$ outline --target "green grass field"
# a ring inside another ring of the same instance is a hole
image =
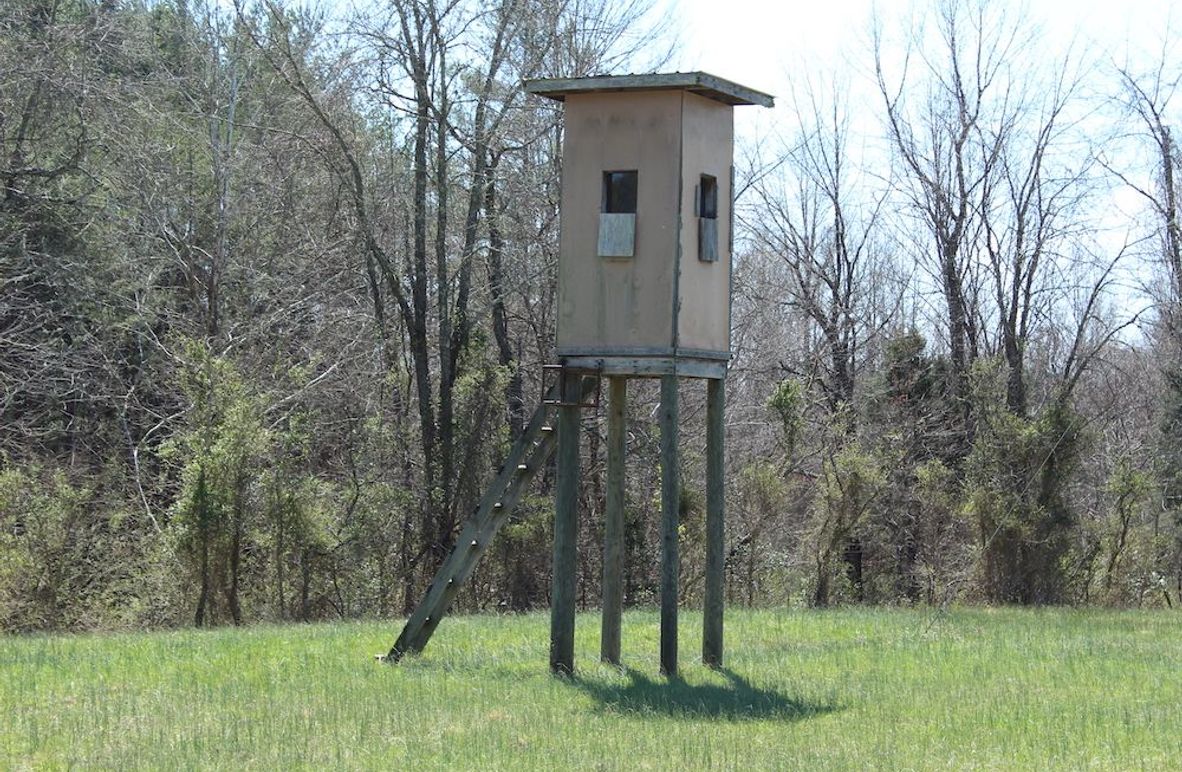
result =
[[[775,769],[861,768],[912,769],[1182,768],[1182,616],[1163,612],[960,610],[948,612],[858,609],[828,612],[728,610],[726,670],[713,672],[696,663],[701,616],[684,612],[681,644],[684,679],[669,683],[656,675],[657,621],[654,612],[630,612],[624,626],[626,671],[598,664],[598,615],[579,616],[578,677],[565,681],[547,675],[548,616],[462,617],[446,620],[423,657],[392,667],[374,661],[399,632],[396,623],[335,624],[118,635],[0,638],[0,768],[189,768],[631,769],[742,768]]]

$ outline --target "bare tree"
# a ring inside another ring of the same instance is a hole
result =
[[[1117,68],[1122,93],[1118,96],[1125,115],[1135,116],[1138,127],[1131,137],[1148,153],[1149,181],[1141,182],[1143,169],[1124,169],[1107,162],[1105,166],[1144,201],[1152,217],[1151,238],[1157,241],[1158,250],[1149,259],[1164,268],[1167,280],[1148,292],[1158,307],[1154,340],[1161,380],[1155,473],[1160,497],[1154,519],[1154,536],[1159,535],[1160,514],[1177,512],[1182,503],[1182,456],[1178,451],[1182,428],[1182,152],[1175,134],[1178,124],[1176,95],[1182,83],[1182,72],[1170,55],[1171,31],[1168,26],[1163,37],[1163,46],[1152,65],[1139,72],[1130,64]],[[1176,595],[1182,598],[1182,535],[1175,525],[1169,547],[1155,550],[1156,571],[1163,577],[1172,573]],[[1163,587],[1166,600],[1170,604],[1169,592]]]
[[[1175,139],[1171,122],[1171,101],[1182,82],[1182,74],[1168,72],[1169,61],[1164,51],[1155,67],[1143,75],[1135,75],[1130,67],[1117,68],[1123,89],[1122,100],[1126,109],[1140,120],[1142,138],[1151,150],[1150,161],[1155,184],[1151,187],[1135,181],[1135,177],[1107,164],[1107,168],[1114,173],[1146,202],[1155,218],[1161,245],[1161,256],[1171,280],[1171,297],[1168,302],[1175,305],[1182,297],[1182,150]]]
[[[971,248],[979,233],[978,202],[997,161],[996,139],[986,133],[994,93],[1005,88],[1006,66],[1012,54],[1023,44],[1018,27],[1009,26],[982,3],[949,0],[936,5],[935,30],[930,39],[935,53],[930,57],[923,53],[927,32],[923,27],[910,30],[909,45],[899,76],[890,76],[882,25],[874,26],[874,60],[879,92],[883,98],[889,139],[902,168],[901,188],[915,217],[924,224],[931,257],[925,257],[945,301],[945,320],[956,393],[963,402],[966,425],[968,418],[968,369],[978,355],[981,342],[978,271],[973,262]],[[918,84],[911,72],[914,56],[922,72]]]
[[[877,330],[876,311],[868,301],[880,282],[882,264],[876,239],[884,195],[857,191],[857,172],[850,157],[848,115],[834,88],[827,105],[812,91],[798,99],[798,134],[791,148],[774,164],[776,171],[759,174],[751,189],[758,201],[758,214],[749,225],[761,251],[778,258],[786,274],[784,302],[807,318],[817,331],[821,342],[820,383],[831,418],[853,406],[858,371],[861,367],[860,344]]]

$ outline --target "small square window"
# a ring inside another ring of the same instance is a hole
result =
[[[603,174],[602,213],[628,213],[635,214],[637,209],[638,173],[634,169],[629,171],[610,171]]]

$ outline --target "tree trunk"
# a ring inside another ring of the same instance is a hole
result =
[[[208,537],[202,532],[201,541],[201,568],[201,588],[195,614],[194,622],[196,627],[204,626],[210,589],[209,556]]]
[[[522,375],[519,364],[515,359],[509,333],[505,299],[503,264],[504,244],[498,221],[496,190],[496,173],[497,165],[495,159],[487,167],[487,182],[485,189],[484,211],[488,223],[489,237],[488,263],[487,267],[493,331],[497,347],[499,364],[510,370],[510,378],[506,386],[507,418],[511,439],[515,440],[522,432],[525,418]]]

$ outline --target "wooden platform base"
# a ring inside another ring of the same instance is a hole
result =
[[[727,360],[714,358],[653,356],[559,356],[559,362],[563,371],[583,373],[590,375],[656,378],[667,376],[706,379],[721,379],[726,376]]]

